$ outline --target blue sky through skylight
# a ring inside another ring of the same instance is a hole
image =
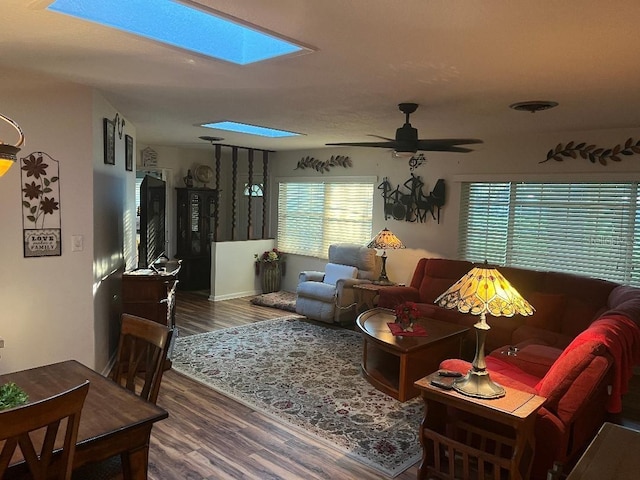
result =
[[[273,138],[296,136],[301,134],[282,130],[272,129],[264,127],[229,121],[223,121],[212,123],[202,124],[203,127],[218,129],[241,133],[263,136]]]
[[[208,56],[243,65],[304,50],[300,46],[198,9],[170,0],[55,0],[46,9],[94,22]]]

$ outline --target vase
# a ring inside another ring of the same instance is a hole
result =
[[[262,279],[261,277],[262,285],[262,289],[263,293],[269,293],[276,292],[280,290],[281,282],[281,271],[279,262],[272,262],[270,263],[262,263]]]

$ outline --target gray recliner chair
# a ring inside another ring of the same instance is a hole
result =
[[[329,247],[329,259],[324,272],[314,271],[302,271],[299,276],[299,283],[297,289],[296,312],[308,318],[328,323],[338,323],[343,324],[352,323],[356,316],[356,309],[353,285],[360,283],[370,283],[378,278],[380,274],[382,261],[375,250],[355,244],[334,244]]]

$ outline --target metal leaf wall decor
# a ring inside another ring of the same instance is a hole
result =
[[[323,161],[308,156],[301,159],[294,170],[301,169],[306,169],[308,168],[313,169],[320,173],[329,172],[331,167],[340,166],[345,168],[349,168],[353,166],[351,159],[347,156],[339,156],[331,156],[329,160]]]
[[[550,160],[563,161],[565,157],[577,158],[579,156],[590,161],[592,163],[598,162],[606,167],[608,159],[617,163],[622,160],[621,155],[630,156],[636,154],[640,154],[640,141],[635,142],[631,137],[623,144],[618,144],[611,148],[600,148],[593,144],[588,144],[584,142],[576,144],[573,140],[565,145],[559,144],[547,153],[547,158],[539,163],[544,163]]]

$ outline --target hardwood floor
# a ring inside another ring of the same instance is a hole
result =
[[[149,480],[209,480],[244,479],[267,480],[372,480],[386,477],[340,453],[265,416],[173,371],[164,374],[158,404],[170,412],[169,418],[154,425],[151,441],[149,473]],[[284,316],[292,313],[280,310],[252,305],[247,298],[210,303],[205,295],[179,292],[177,300],[176,322],[183,336]],[[630,390],[623,400],[624,412],[615,422],[640,430],[640,376],[636,375],[632,380]],[[417,475],[417,464],[395,478],[399,480],[414,480]]]
[[[170,412],[169,418],[156,424],[152,432],[149,463],[149,480],[155,480],[224,480],[229,479],[282,480],[376,480],[386,477],[334,450],[208,388],[173,371],[167,371],[163,378],[158,404]],[[251,305],[248,298],[209,302],[206,296],[192,293],[179,292],[176,304],[176,323],[183,336],[284,316],[292,313],[271,308]],[[395,478],[399,480],[416,479],[417,465]]]

